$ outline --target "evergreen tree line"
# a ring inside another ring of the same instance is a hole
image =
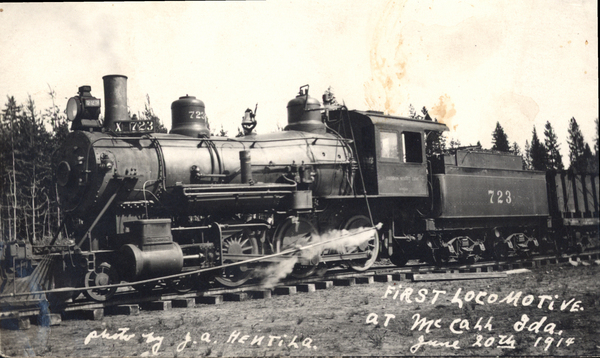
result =
[[[567,141],[569,152],[569,166],[565,169],[560,151],[560,145],[558,142],[558,137],[549,121],[546,122],[543,133],[544,136],[543,141],[537,133],[535,126],[533,128],[531,141],[526,140],[524,151],[522,154],[517,142],[513,142],[512,146],[508,144],[508,137],[498,121],[492,135],[492,150],[510,152],[522,156],[523,160],[523,169],[544,171],[547,170],[560,170],[567,169],[579,173],[597,173],[599,170],[599,123],[597,117],[595,121],[596,125],[596,135],[593,154],[590,146],[585,140],[582,132],[574,116],[569,121],[568,136]]]
[[[585,142],[583,134],[575,118],[571,117],[569,123],[567,143],[569,147],[569,157],[570,163],[568,168],[564,166],[557,136],[551,124],[548,120],[544,127],[543,140],[538,136],[535,126],[533,128],[531,141],[526,140],[524,153],[515,141],[511,145],[503,128],[498,121],[492,135],[492,150],[512,153],[521,156],[523,160],[523,170],[560,170],[567,169],[580,173],[599,173],[599,143],[600,131],[598,118],[596,118],[596,135],[594,141],[594,154],[589,144]],[[453,140],[448,144],[444,134],[432,133],[427,138],[428,154],[459,147],[461,142]],[[426,107],[421,108],[421,113],[417,113],[411,103],[409,107],[409,118],[433,121],[434,119],[430,116]],[[482,147],[479,141],[476,146]]]
[[[29,97],[25,104],[18,104],[13,96],[8,96],[7,101],[0,114],[0,241],[24,240],[35,245],[41,245],[49,241],[60,225],[62,217],[57,201],[56,189],[53,178],[53,169],[52,156],[65,140],[69,132],[69,123],[64,112],[55,103],[55,93],[51,89],[48,94],[52,99],[52,106],[40,112],[36,108],[34,101]],[[144,111],[132,117],[144,120],[151,119],[155,121],[158,132],[167,132],[150,105],[150,100],[147,95]]]

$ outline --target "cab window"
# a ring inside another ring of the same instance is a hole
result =
[[[406,163],[423,163],[423,157],[422,136],[420,132],[402,132],[403,154],[403,161]]]
[[[398,150],[398,137],[396,132],[382,131],[380,132],[381,144],[381,157],[389,159],[399,159]]]

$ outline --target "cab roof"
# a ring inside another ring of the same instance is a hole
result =
[[[422,130],[427,131],[434,131],[438,132],[449,131],[449,129],[445,124],[433,121],[396,116],[390,115],[386,115],[382,112],[376,111],[366,111],[353,110],[349,111],[355,113],[358,115],[362,116],[364,120],[369,120],[374,126],[379,127],[393,128],[397,127],[398,129],[418,131]]]

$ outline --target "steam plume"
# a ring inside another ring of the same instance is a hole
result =
[[[313,235],[311,241],[300,251],[287,259],[283,260],[264,269],[256,271],[255,275],[262,278],[261,286],[265,288],[271,288],[275,286],[284,278],[292,272],[296,263],[301,258],[309,260],[325,251],[341,253],[348,253],[367,249],[369,240],[373,239],[374,235],[377,239],[377,233],[376,229],[380,229],[383,224],[379,224],[374,228],[359,228],[348,230],[334,230],[322,235]],[[324,243],[321,245],[314,245],[319,243]],[[289,248],[281,248],[285,250]]]

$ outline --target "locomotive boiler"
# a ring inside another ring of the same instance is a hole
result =
[[[64,273],[81,270],[86,287],[104,286],[124,279],[130,282],[233,262],[283,250],[287,247],[309,242],[317,233],[314,204],[318,198],[347,195],[352,192],[355,167],[354,157],[348,139],[327,132],[321,117],[320,102],[308,96],[308,86],[302,87],[299,95],[288,103],[288,124],[284,131],[265,135],[251,133],[241,138],[210,137],[204,103],[192,96],[183,96],[172,103],[172,128],[169,134],[154,133],[155,122],[130,119],[127,112],[125,75],[104,76],[106,114],[103,123],[98,118],[100,100],[92,97],[89,86],[81,87],[78,96],[69,100],[67,112],[72,123],[72,132],[55,155],[57,190],[60,204],[67,216],[65,224],[69,236],[76,239],[77,267],[63,267]],[[241,265],[220,272],[215,278],[220,283],[231,286],[245,282],[251,276],[248,266]],[[302,276],[310,274],[321,260],[318,255],[300,262],[295,274]],[[97,300],[107,299],[115,290],[90,289],[87,294]],[[169,281],[175,289],[184,290],[192,286],[191,277]],[[352,256],[359,262],[376,258],[377,250]],[[351,227],[370,226],[369,222],[360,221]],[[152,289],[153,284],[133,286],[139,289]],[[349,257],[338,254],[327,262]]]

